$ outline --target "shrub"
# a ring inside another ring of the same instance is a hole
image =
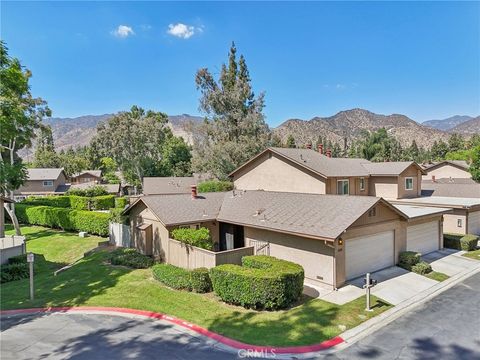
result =
[[[211,180],[213,181],[208,181],[202,182],[198,184],[198,193],[217,192],[222,192],[229,191],[233,189],[233,183],[229,181],[223,181]]]
[[[157,264],[152,268],[154,278],[171,288],[179,290],[186,290],[191,291],[192,289],[190,271],[168,264]]]
[[[71,195],[69,196],[70,200],[70,208],[78,210],[90,210],[89,205],[90,199],[83,196]]]
[[[51,206],[56,207],[69,208],[70,206],[70,200],[69,196],[47,196],[43,197],[29,197],[22,202],[22,204],[27,204],[41,206]]]
[[[8,259],[8,263],[10,264],[27,263],[27,254],[21,254],[23,255],[19,255],[11,257]]]
[[[304,271],[300,265],[287,261],[268,256],[260,255],[255,256],[247,256],[242,258],[242,266],[230,264],[220,265],[210,270],[210,276],[214,292],[225,302],[250,308],[271,310],[288,307],[300,297],[303,291]]]
[[[128,198],[126,197],[116,197],[115,200],[115,208],[117,208],[124,209],[128,204]]]
[[[102,236],[107,236],[109,232],[109,219],[110,215],[107,213],[101,213],[45,206],[32,206],[19,203],[15,207],[16,214],[18,218],[19,222],[26,224],[39,225],[73,231],[84,231],[92,234],[96,234]]]
[[[430,264],[424,261],[421,261],[411,267],[411,271],[418,274],[425,275],[431,272],[432,272],[432,268]]]
[[[69,189],[67,192],[68,195],[73,195],[89,197],[108,195],[108,193],[104,186],[99,185],[95,185],[84,189],[78,189],[72,188],[74,189]]]
[[[444,247],[458,250],[471,251],[476,249],[478,243],[479,237],[473,234],[468,234],[464,235],[462,234],[444,233]]]
[[[104,195],[102,196],[96,196],[91,198],[92,208],[96,210],[107,210],[115,207],[115,196],[113,195]]]
[[[147,268],[152,267],[154,263],[153,259],[145,255],[139,253],[136,249],[130,248],[120,248],[113,251],[110,255],[110,260],[113,265],[120,265],[138,269],[143,268]]]
[[[174,239],[190,245],[194,246],[208,250],[213,250],[213,242],[211,238],[209,229],[202,227],[198,229],[184,228],[179,228],[172,230],[172,236]]]
[[[409,271],[411,271],[412,267],[421,261],[421,254],[416,252],[410,251],[404,251],[399,254],[399,266]]]
[[[0,276],[0,283],[4,283],[6,282],[18,280],[29,277],[29,266],[26,262],[24,263],[19,262],[17,263],[12,263],[5,265],[1,265]]]
[[[112,208],[114,209],[110,209],[109,216],[109,221],[111,222],[123,224],[127,224],[128,216],[122,215],[123,209],[119,208]]]
[[[190,271],[190,276],[191,286],[192,290],[198,293],[207,293],[212,291],[212,285],[209,274],[209,270],[206,268],[198,268]]]

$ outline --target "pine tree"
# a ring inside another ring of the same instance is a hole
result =
[[[288,148],[296,148],[296,144],[295,139],[292,134],[290,134],[287,139],[286,146]]]

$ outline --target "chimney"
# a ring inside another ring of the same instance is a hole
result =
[[[326,152],[326,156],[330,158],[331,158],[331,149],[327,149]]]
[[[306,146],[307,149],[312,149],[312,144],[311,143],[307,143]]]
[[[197,186],[195,185],[191,185],[191,194],[192,200],[193,200],[197,198]]]
[[[435,176],[436,175],[432,175],[431,179],[432,177],[432,182],[435,182],[436,181]]]
[[[323,154],[323,144],[318,144],[317,148],[318,146],[318,152],[321,154]]]

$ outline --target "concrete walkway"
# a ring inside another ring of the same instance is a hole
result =
[[[450,276],[456,275],[462,272],[473,268],[478,265],[478,261],[461,256],[466,252],[448,249],[444,249],[426,255],[421,258],[432,266],[433,270],[444,273]]]

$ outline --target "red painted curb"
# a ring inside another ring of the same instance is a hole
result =
[[[126,308],[104,307],[92,307],[87,306],[83,307],[62,307],[40,308],[21,309],[0,311],[0,315],[10,315],[36,313],[55,312],[95,311],[104,312],[113,312],[129,314],[167,321],[196,332],[221,343],[239,350],[248,350],[260,352],[273,352],[279,354],[300,354],[325,350],[341,343],[345,340],[338,336],[315,345],[284,347],[276,347],[252,345],[243,343],[208,330],[199,326],[171,316],[160,313]]]

